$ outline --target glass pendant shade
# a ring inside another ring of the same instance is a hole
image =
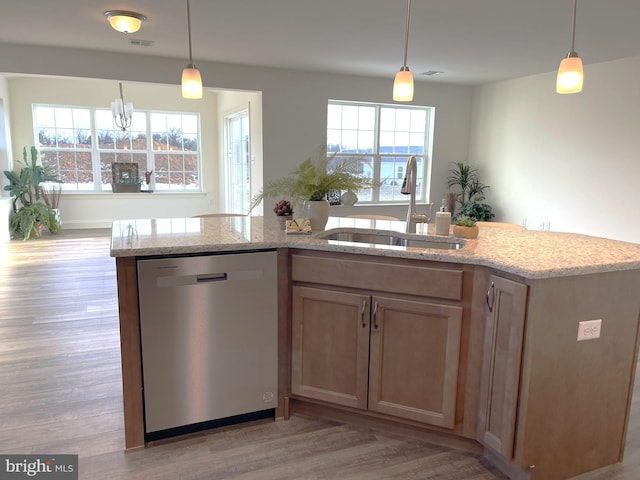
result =
[[[395,101],[408,102],[413,100],[414,86],[413,75],[405,65],[396,74],[393,87],[393,100]]]
[[[193,61],[191,35],[191,25],[190,4],[189,0],[186,0],[188,29],[189,55],[189,64],[183,69],[181,82],[182,88],[182,97],[186,99],[201,99],[203,95],[202,88],[202,81],[200,73]]]
[[[202,91],[202,82],[199,70],[192,63],[183,69],[182,76],[182,97],[188,99],[201,99],[203,94]]]
[[[133,33],[138,31],[141,27],[142,23],[146,18],[145,16],[134,12],[120,11],[107,11],[105,14],[112,28],[123,33]]]
[[[570,94],[582,92],[583,82],[583,68],[582,61],[575,50],[576,15],[577,5],[577,0],[573,0],[573,16],[571,34],[571,48],[568,54],[561,62],[558,71],[556,85],[556,92],[560,94]]]
[[[560,64],[557,77],[556,90],[558,94],[568,94],[581,92],[583,87],[583,67],[581,58],[573,51],[569,56],[563,59]]]

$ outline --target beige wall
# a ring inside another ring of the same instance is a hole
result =
[[[475,89],[470,147],[470,161],[480,167],[483,181],[491,186],[487,198],[495,208],[498,220],[518,223],[525,217],[529,228],[538,230],[540,222],[549,221],[551,230],[575,232],[640,243],[640,223],[636,221],[640,204],[640,116],[638,112],[640,93],[635,81],[640,75],[640,57],[585,66],[584,90],[581,94],[561,95],[555,94],[555,72],[482,86]]]
[[[372,78],[202,62],[196,59],[205,87],[226,90],[261,91],[262,103],[264,181],[270,181],[287,174],[326,142],[326,108],[328,99],[333,99],[390,103],[394,71],[389,71],[389,78]],[[178,85],[184,60],[135,55],[128,55],[67,49],[0,44],[0,72],[105,79],[172,85]],[[436,107],[431,198],[438,203],[446,191],[445,179],[451,162],[465,160],[468,155],[468,143],[471,113],[472,88],[468,87],[418,82],[414,99],[415,104],[432,106]],[[393,207],[392,211],[403,217],[407,207]],[[112,100],[115,83],[110,82],[108,98]],[[69,214],[61,203],[62,218],[69,218]],[[102,204],[102,199],[96,199],[95,203]]]

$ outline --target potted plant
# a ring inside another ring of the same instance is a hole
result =
[[[25,145],[23,152],[22,167],[19,173],[8,171],[3,171],[10,183],[3,188],[13,197],[12,208],[13,212],[10,221],[10,229],[13,235],[22,237],[25,241],[33,234],[40,236],[43,228],[47,228],[52,233],[58,233],[61,229],[60,223],[57,216],[49,206],[43,202],[41,184],[45,182],[61,182],[55,173],[53,167],[38,165],[38,151],[34,146],[30,147],[31,161],[27,161],[27,151]]]
[[[484,202],[484,191],[490,187],[480,182],[478,177],[477,170],[464,162],[457,162],[454,168],[450,169],[447,179],[447,187],[459,186],[460,192],[455,195],[460,206],[455,214],[454,218],[461,216],[473,217],[478,221],[487,221],[494,217],[491,207]],[[455,211],[455,205],[448,205],[452,215]]]
[[[324,230],[329,214],[329,204],[326,196],[333,191],[356,191],[366,188],[370,188],[375,185],[370,179],[359,174],[357,162],[353,159],[338,161],[333,157],[329,158],[326,154],[326,149],[321,149],[316,159],[309,158],[302,163],[289,175],[265,185],[260,193],[253,198],[251,209],[255,208],[267,197],[275,197],[279,195],[289,196],[294,202],[304,202],[304,216],[310,219],[312,230]]]
[[[294,211],[292,206],[290,202],[286,199],[282,199],[276,203],[273,210],[275,214],[282,229],[286,229],[286,221],[292,219]]]
[[[44,228],[47,228],[53,234],[61,232],[61,226],[55,213],[52,209],[42,202],[36,202],[30,205],[23,206],[16,211],[11,217],[10,222],[10,229],[13,234],[22,237],[25,241],[33,236],[40,237]]]
[[[456,237],[468,239],[473,239],[477,238],[479,229],[476,223],[476,219],[465,215],[461,215],[454,220],[453,235]]]
[[[461,206],[456,215],[456,218],[463,216],[471,217],[479,221],[489,221],[496,216],[492,211],[492,207],[485,203],[484,202],[485,197],[480,194],[476,194],[469,199],[466,203]]]

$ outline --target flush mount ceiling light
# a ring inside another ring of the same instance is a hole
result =
[[[190,11],[189,0],[186,0],[187,8],[188,31],[189,51],[189,64],[183,69],[182,76],[182,97],[188,99],[198,99],[202,98],[202,82],[200,73],[193,62],[192,55],[191,30]]]
[[[582,91],[583,83],[583,68],[582,61],[574,49],[575,39],[576,9],[577,0],[573,0],[573,7],[572,35],[571,46],[571,50],[561,62],[558,70],[556,88],[557,93],[564,94],[578,93]]]
[[[407,66],[407,59],[408,45],[410,18],[411,0],[408,0],[406,30],[404,56],[404,61],[403,65],[395,77],[393,89],[393,101],[408,102],[413,100],[414,85],[413,76],[408,67]]]
[[[112,28],[123,33],[133,33],[139,30],[143,21],[144,21],[148,18],[141,14],[134,12],[119,10],[105,11],[104,14],[107,18]]]
[[[133,103],[124,103],[122,83],[119,82],[120,98],[116,98],[114,102],[111,103],[111,107],[115,125],[124,131],[130,127],[131,125],[133,114]]]

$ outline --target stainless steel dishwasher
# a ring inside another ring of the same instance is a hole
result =
[[[277,398],[277,253],[273,251],[254,252],[187,257],[143,259],[137,261],[140,313],[145,420],[145,439],[149,441],[169,436],[255,418],[274,417]]]

